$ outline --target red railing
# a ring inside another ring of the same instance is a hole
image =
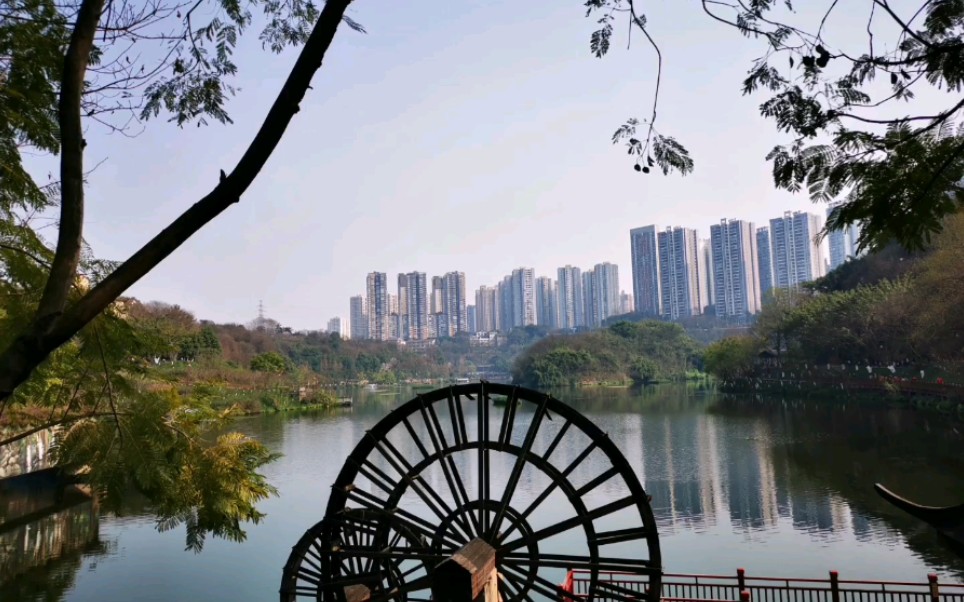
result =
[[[663,574],[661,598],[664,602],[731,602],[736,601],[751,602],[964,602],[964,584],[939,583],[936,574],[928,574],[926,582],[914,582],[847,580],[840,579],[837,571],[830,571],[828,579],[820,579],[747,576],[743,569],[738,569],[735,575]],[[636,592],[642,599],[648,590],[649,581],[646,575],[599,571],[595,600],[606,600],[606,591],[617,593],[620,600]],[[570,570],[560,588],[578,597],[588,595],[591,581],[587,570]]]

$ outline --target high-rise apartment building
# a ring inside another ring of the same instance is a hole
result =
[[[773,274],[771,256],[771,247],[769,231],[768,227],[761,227],[756,229],[756,239],[758,258],[759,280],[760,286],[761,300],[765,301],[767,298],[767,293],[773,288]]]
[[[443,288],[442,277],[438,276],[433,276],[431,280],[432,288],[429,303],[429,334],[430,338],[435,338],[439,336],[444,336],[443,329],[439,330],[439,324],[443,322],[444,308],[443,310],[442,292]]]
[[[620,314],[627,314],[632,313],[634,308],[633,299],[632,295],[622,291],[620,295]]]
[[[466,327],[468,332],[473,333],[478,332],[477,311],[475,305],[466,305],[466,321],[467,325]]]
[[[334,317],[328,320],[327,325],[326,332],[330,334],[338,334],[340,338],[343,336],[341,318],[339,317]]]
[[[389,299],[389,340],[398,340],[403,338],[400,328],[399,300],[398,295],[389,293],[388,297]]]
[[[703,301],[703,313],[710,313],[714,311],[715,303],[715,289],[711,239],[702,239],[700,248],[701,282],[701,290],[706,291]]]
[[[424,340],[429,338],[430,334],[428,319],[429,313],[427,283],[426,274],[422,272],[411,272],[404,275],[405,286],[405,323],[407,340]],[[401,283],[403,279],[403,275],[399,274],[399,298],[402,299]],[[400,313],[402,308],[400,302]]]
[[[508,332],[512,330],[514,322],[514,307],[512,291],[512,275],[506,275],[501,282],[496,285],[497,293],[497,330],[501,332]]]
[[[401,340],[408,340],[410,337],[409,315],[408,304],[409,300],[408,285],[408,276],[405,274],[397,274],[397,311],[396,326],[397,330],[396,337]]]
[[[661,307],[661,316],[672,320],[701,314],[703,304],[700,285],[699,262],[699,249],[697,231],[676,226],[657,233],[657,251],[659,262],[659,268]]]
[[[366,297],[369,338],[379,340],[387,340],[391,339],[390,302],[386,273],[372,272],[367,275]]]
[[[448,272],[442,278],[441,312],[443,315],[444,333],[440,332],[437,336],[452,336],[460,332],[468,332],[466,316],[465,276],[463,272]]]
[[[369,338],[367,310],[364,297],[360,295],[350,297],[350,310],[349,314],[350,326],[350,339],[360,340]]]
[[[826,264],[822,247],[817,237],[822,228],[820,216],[798,211],[785,213],[783,217],[770,219],[771,260],[774,277],[772,286],[782,288],[797,288],[801,284],[815,279],[825,274]]]
[[[594,265],[593,274],[593,301],[597,320],[599,325],[609,317],[621,314],[618,265],[607,262]]]
[[[571,330],[585,324],[584,318],[582,284],[581,269],[569,265],[557,269],[558,328]]]
[[[595,301],[597,295],[596,291],[594,275],[590,269],[582,272],[581,276],[582,280],[582,302],[584,321],[580,326],[585,326],[591,328],[597,328],[600,322]]]
[[[522,327],[536,324],[536,319],[534,285],[534,268],[516,268],[511,274],[512,318],[512,327]]]
[[[651,317],[660,316],[659,264],[657,246],[657,233],[655,225],[651,225],[630,230],[633,285],[633,293],[636,312]]]
[[[557,328],[556,305],[556,289],[554,281],[548,277],[539,277],[535,279],[535,294],[536,324],[551,329]]]
[[[482,286],[476,291],[476,329],[480,332],[492,332],[497,330],[497,292],[496,287]]]
[[[718,317],[746,318],[760,310],[760,297],[758,259],[754,224],[740,220],[724,220],[720,224],[711,225],[712,260],[714,275],[716,313]]]
[[[860,255],[858,244],[860,229],[857,225],[852,224],[843,229],[830,231],[827,236],[829,247],[829,269],[835,269],[850,259]],[[828,220],[840,204],[835,203],[828,208],[827,214]]]

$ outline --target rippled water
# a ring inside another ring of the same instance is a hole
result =
[[[894,408],[826,403],[722,401],[709,392],[683,387],[664,387],[637,392],[623,389],[585,389],[557,394],[610,434],[653,499],[664,566],[668,572],[730,573],[743,566],[749,574],[821,577],[833,568],[844,578],[921,580],[932,570],[947,580],[964,581],[964,564],[932,530],[879,500],[871,486],[878,481],[921,502],[939,505],[964,501],[964,463],[961,428],[942,417]],[[388,394],[357,392],[355,408],[293,417],[258,417],[239,420],[239,427],[285,455],[266,471],[282,495],[262,505],[269,518],[250,528],[244,544],[210,540],[200,555],[184,551],[183,531],[160,533],[132,500],[130,517],[100,516],[89,503],[77,505],[31,524],[0,531],[0,600],[276,600],[282,565],[302,532],[323,516],[330,487],[348,452],[381,417],[412,395],[411,390]],[[519,498],[534,499],[546,484],[533,477],[520,481]],[[547,502],[534,519],[549,524],[565,515],[559,505]],[[494,458],[492,482],[505,482],[513,462]],[[577,441],[567,442],[557,452],[570,459],[582,451]],[[578,550],[579,538],[569,534],[556,545]],[[590,475],[605,458],[592,457],[580,468]],[[615,497],[622,494],[607,486],[593,491],[592,496]],[[472,475],[471,460],[456,459],[462,472]],[[527,414],[521,409],[517,427],[524,434]],[[6,505],[27,503],[7,496]]]

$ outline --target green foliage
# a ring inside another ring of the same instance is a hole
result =
[[[780,291],[765,305],[753,328],[754,344],[768,347],[787,365],[829,365],[897,366],[901,365],[940,366],[953,372],[956,366],[964,366],[964,343],[959,335],[964,329],[964,245],[964,212],[946,217],[934,245],[922,253],[912,254],[890,247],[864,258],[849,262],[823,279],[800,291]],[[703,355],[707,370],[725,378],[750,373],[745,363],[734,358],[741,357],[738,347],[709,347]]]
[[[709,373],[724,380],[728,380],[745,376],[751,373],[760,350],[760,343],[752,337],[741,336],[722,339],[707,346],[703,353],[704,369]]]
[[[253,357],[250,363],[250,369],[257,372],[264,372],[278,374],[283,374],[289,370],[289,366],[287,360],[281,355],[275,352],[266,352]]]
[[[619,322],[604,330],[568,336],[552,336],[541,340],[524,351],[516,360],[512,369],[513,380],[518,383],[544,388],[556,386],[569,386],[591,382],[623,382],[630,380],[641,385],[661,379],[685,379],[688,371],[695,367],[698,359],[698,346],[679,325],[665,322],[643,322],[639,323]]]
[[[635,356],[630,362],[629,369],[629,375],[634,383],[644,385],[653,383],[657,381],[659,377],[659,367],[656,362],[646,357],[640,356]]]
[[[964,81],[964,3],[957,0],[926,2],[920,7],[892,7],[883,2],[869,3],[865,42],[854,46],[852,34],[834,43],[828,32],[850,30],[833,26],[834,17],[843,12],[836,0],[827,0],[808,30],[808,11],[795,11],[790,1],[760,0],[748,2],[702,2],[703,12],[748,37],[761,40],[768,46],[752,64],[742,85],[743,94],[767,94],[759,113],[792,139],[769,152],[775,186],[794,192],[805,191],[816,202],[843,201],[828,221],[828,231],[860,223],[862,247],[878,249],[893,241],[914,249],[924,248],[941,228],[942,219],[964,205],[964,125],[960,120],[964,102],[960,97]],[[627,0],[585,0],[586,14],[595,18],[597,25],[590,38],[590,51],[597,57],[606,56],[621,28],[615,21],[625,17],[630,36],[636,31],[655,52],[655,87],[652,113],[648,120],[629,119],[614,132],[613,143],[624,143],[637,171],[648,172],[654,167],[687,174],[694,164],[683,146],[654,130],[662,73],[662,55],[649,31],[642,4]],[[922,89],[927,102],[915,108],[915,96]],[[933,109],[935,97],[944,108]]]
[[[81,420],[73,424],[60,439],[54,451],[59,465],[70,468],[85,469],[87,477],[108,509],[119,512],[123,501],[133,488],[152,501],[160,530],[168,530],[182,524],[186,527],[188,549],[200,551],[207,533],[237,541],[244,540],[243,522],[258,522],[264,517],[255,504],[276,492],[257,470],[277,457],[259,443],[238,433],[221,434],[211,443],[202,443],[202,437],[215,425],[222,425],[228,414],[214,412],[205,404],[182,398],[171,391],[127,397],[115,420]]]

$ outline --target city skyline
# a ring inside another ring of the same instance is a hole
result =
[[[429,323],[428,335],[417,337],[405,325],[408,320],[417,320],[406,307],[413,297],[406,292],[409,279],[419,276],[425,282],[425,272],[398,273],[398,294],[387,293],[395,326],[389,339],[416,340],[454,335],[459,332],[505,332],[519,326],[538,325],[552,329],[599,328],[608,317],[632,312],[656,318],[675,320],[708,313],[723,318],[746,319],[760,311],[770,288],[793,288],[826,274],[829,268],[828,241],[817,236],[823,226],[823,216],[801,211],[785,211],[761,227],[743,219],[723,219],[709,227],[710,238],[703,238],[701,230],[676,226],[661,228],[653,224],[629,229],[631,253],[630,266],[632,286],[628,293],[620,279],[618,264],[606,261],[582,269],[567,263],[545,275],[530,267],[515,268],[494,283],[470,287],[464,272],[447,272],[442,276],[432,276],[432,291],[425,310],[418,309]],[[856,231],[847,230],[843,244],[852,252]],[[349,311],[354,316],[357,296],[350,298]],[[373,291],[370,280],[377,272],[369,274],[367,290]],[[368,315],[369,329],[377,321]],[[365,298],[365,307],[374,307],[373,302]]]
[[[611,132],[629,116],[638,117],[652,91],[656,60],[642,48],[616,44],[604,61],[591,56],[588,38],[596,26],[579,4],[536,2],[523,6],[499,0],[438,8],[423,3],[403,11],[359,4],[351,13],[370,33],[340,32],[291,129],[244,198],[200,232],[129,291],[133,297],[177,304],[216,322],[246,322],[261,298],[277,320],[298,330],[323,327],[325,317],[345,313],[344,300],[359,292],[356,276],[375,269],[388,273],[465,271],[468,290],[496,280],[508,266],[524,263],[545,276],[566,262],[586,268],[604,259],[625,268],[621,288],[628,292],[628,241],[613,233],[620,224],[661,223],[701,229],[724,214],[737,214],[760,225],[780,211],[812,207],[808,196],[775,190],[765,155],[786,138],[758,114],[760,98],[739,95],[747,67],[761,49],[759,41],[746,40],[681,3],[665,3],[646,8],[668,62],[660,109],[660,130],[688,147],[697,166],[687,177],[635,173],[624,149],[610,144]],[[89,164],[100,166],[90,174],[86,238],[98,258],[124,259],[217,183],[218,168],[229,168],[246,147],[295,57],[262,52],[254,36],[253,43],[240,46],[238,86],[246,91],[226,103],[235,125],[180,129],[157,120],[133,141],[92,128],[85,136]],[[714,98],[714,116],[694,120],[704,98]],[[523,33],[536,27],[546,31],[534,52]],[[451,34],[473,22],[486,33],[465,37]],[[719,145],[739,132],[740,143],[721,156]],[[49,169],[31,158],[29,167],[43,182]],[[469,226],[454,215],[485,216]],[[572,250],[557,264],[561,240]],[[158,149],[179,149],[157,162]]]

